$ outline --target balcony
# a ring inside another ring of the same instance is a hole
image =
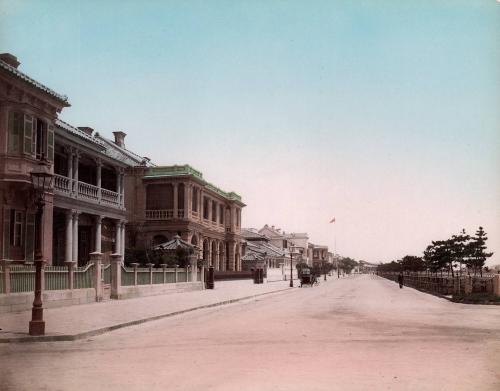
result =
[[[57,194],[64,195],[70,197],[84,200],[96,204],[100,204],[120,208],[120,197],[118,193],[113,191],[102,188],[80,181],[76,182],[70,178],[56,174],[54,176],[54,189]],[[77,191],[74,191],[76,187]]]

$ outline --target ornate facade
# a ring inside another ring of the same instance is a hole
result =
[[[206,181],[200,172],[187,165],[179,166],[148,167],[142,166],[128,168],[125,180],[126,194],[131,194],[126,199],[126,205],[128,224],[128,243],[133,247],[147,248],[170,240],[176,235],[199,248],[200,256],[218,271],[228,271],[241,270],[241,211],[245,205],[238,194],[231,192],[225,192]]]

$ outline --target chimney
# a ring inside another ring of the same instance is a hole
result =
[[[0,60],[17,69],[20,64],[20,63],[17,59],[17,57],[9,53],[1,53],[0,56]]]
[[[94,129],[89,127],[78,127],[78,129],[82,131],[88,135],[91,136],[94,131]]]
[[[121,131],[115,131],[117,132],[113,132],[115,139],[115,144],[122,148],[125,148],[125,145],[124,140],[126,135],[127,134]]]

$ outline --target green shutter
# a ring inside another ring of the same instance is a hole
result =
[[[24,127],[23,119],[23,115],[17,112],[11,111],[8,118],[8,152],[11,153],[16,154],[21,151],[21,147],[20,142],[23,135],[23,125]]]
[[[34,261],[34,252],[35,230],[35,214],[31,213],[26,213],[25,237],[24,235],[25,243],[25,261]]]
[[[35,151],[34,145],[36,145],[36,134],[34,124],[34,120],[31,115],[25,114],[24,117],[24,154],[29,155],[34,155]]]
[[[51,125],[48,126],[47,143],[47,159],[50,161],[54,161],[54,127]]]
[[[10,209],[6,208],[4,208],[3,215],[3,249],[2,258],[7,260],[10,256]]]

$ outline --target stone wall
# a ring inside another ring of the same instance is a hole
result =
[[[46,308],[51,308],[74,305],[81,304],[94,303],[96,300],[96,293],[94,288],[84,288],[86,289],[63,290],[47,291],[43,291],[42,295],[43,307]],[[0,295],[0,314],[4,313],[31,310],[34,297],[34,292],[24,292],[22,293],[13,293],[6,295]]]

